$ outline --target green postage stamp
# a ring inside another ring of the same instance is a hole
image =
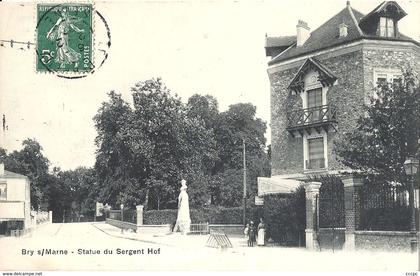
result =
[[[68,3],[66,4],[37,4],[37,50],[36,71],[41,72],[88,72],[93,69],[92,52],[93,39],[92,16],[92,4]]]

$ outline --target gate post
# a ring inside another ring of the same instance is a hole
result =
[[[355,239],[355,230],[359,229],[360,223],[360,214],[361,204],[359,191],[363,184],[363,179],[360,177],[350,176],[346,176],[342,178],[344,186],[344,194],[345,216],[345,228],[346,226],[345,235],[345,240],[344,249],[349,250],[356,250]]]
[[[139,225],[143,225],[143,210],[144,206],[142,205],[137,205],[136,208],[137,215],[137,219],[136,224]]]
[[[316,198],[319,194],[319,190],[321,186],[321,182],[309,182],[304,184],[306,199],[306,227],[305,231],[306,243],[306,248],[310,250],[317,250],[319,247],[316,237]]]

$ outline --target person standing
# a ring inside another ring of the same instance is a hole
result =
[[[249,224],[250,223],[247,223],[244,229],[244,236],[247,240],[248,238]]]
[[[262,218],[261,217],[260,222],[257,228],[258,232],[258,236],[257,243],[258,246],[262,246],[265,245],[265,225]]]
[[[250,224],[248,232],[248,246],[253,247],[256,237],[256,231],[253,221],[251,221]]]

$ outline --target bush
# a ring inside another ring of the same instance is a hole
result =
[[[242,207],[232,207],[228,208],[215,206],[215,207],[210,208],[194,209],[190,209],[190,215],[192,223],[203,223],[207,222],[213,224],[242,224],[243,211]],[[167,210],[149,210],[144,213],[144,224],[149,225],[172,224],[177,218],[177,209],[169,209]],[[247,218],[257,221],[255,208],[249,207],[247,209]]]
[[[382,208],[375,208],[364,210],[362,210],[361,221],[361,229],[365,230],[369,230],[392,231],[409,231],[410,227],[411,215],[411,211],[409,207],[401,206],[394,206],[396,207]],[[416,224],[416,228],[419,229],[418,218],[419,216],[418,209],[415,209]]]
[[[264,207],[264,216],[267,227],[267,237],[272,239],[276,242],[284,244],[291,244],[295,245],[299,244],[304,244],[304,235],[306,220],[305,197],[305,190],[301,185],[292,193],[288,195],[271,195],[265,196]]]
[[[153,225],[172,224],[177,218],[177,210],[175,209],[167,209],[165,210],[151,210],[144,212],[143,217],[143,221],[145,225]]]

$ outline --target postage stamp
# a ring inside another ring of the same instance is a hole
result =
[[[85,73],[91,71],[94,67],[92,61],[93,30],[92,25],[92,5],[83,3],[68,3],[64,4],[37,4],[37,17],[36,70],[39,72],[78,72]]]

